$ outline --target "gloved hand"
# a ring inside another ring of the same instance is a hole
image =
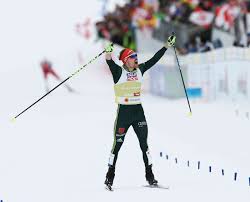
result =
[[[175,45],[176,37],[175,35],[170,35],[168,38],[166,45],[168,47],[174,46]]]
[[[107,53],[111,53],[112,52],[114,48],[112,43],[108,44],[105,48],[105,52]]]

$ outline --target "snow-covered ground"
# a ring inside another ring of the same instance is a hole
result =
[[[170,186],[170,190],[150,189],[142,187],[146,182],[144,176],[144,167],[138,141],[132,129],[128,131],[117,162],[117,169],[114,184],[115,191],[111,193],[106,191],[103,184],[109,155],[113,141],[113,124],[115,119],[116,107],[114,100],[112,78],[103,71],[104,56],[67,82],[73,87],[78,90],[81,94],[71,94],[62,86],[18,118],[14,125],[9,120],[45,93],[39,62],[44,56],[51,60],[64,79],[78,68],[77,55],[78,50],[84,53],[84,58],[86,62],[102,50],[100,43],[85,42],[74,34],[74,25],[84,17],[98,12],[100,2],[94,1],[88,4],[88,9],[82,1],[72,1],[67,3],[59,1],[54,1],[50,4],[46,1],[38,3],[26,0],[18,3],[12,13],[5,11],[10,23],[16,19],[16,29],[10,26],[10,30],[4,30],[5,34],[1,35],[1,40],[5,41],[1,47],[1,53],[6,55],[1,61],[0,74],[1,97],[0,114],[0,200],[11,202],[45,202],[116,201],[163,201],[180,202],[184,201],[201,202],[234,201],[246,202],[250,200],[250,188],[248,180],[250,176],[250,151],[249,142],[250,122],[246,117],[236,117],[234,105],[227,102],[205,103],[191,103],[194,116],[188,117],[188,107],[185,100],[171,101],[149,95],[143,95],[143,104],[149,127],[149,143],[153,159],[155,174],[160,184]],[[26,4],[30,5],[33,9],[29,16]],[[29,36],[24,28],[35,32]],[[237,180],[234,181],[234,172],[237,172]],[[225,176],[221,175],[221,169],[225,170]],[[199,160],[201,164],[199,171],[197,165]],[[28,26],[22,28],[21,22]],[[46,22],[51,29],[46,29]],[[28,25],[36,25],[31,29]],[[189,159],[190,167],[186,166]],[[159,157],[161,151],[164,157]],[[209,166],[213,168],[209,173]],[[52,27],[55,22],[59,23]],[[52,81],[53,86],[57,83]],[[177,165],[174,158],[178,160]]]

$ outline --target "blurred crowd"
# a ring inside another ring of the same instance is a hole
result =
[[[213,29],[218,29],[233,35],[234,41],[232,45],[241,47],[250,46],[250,13],[250,1],[244,0],[130,0],[123,6],[117,5],[114,11],[105,14],[103,20],[96,23],[96,27],[98,32],[98,37],[105,38],[113,42],[132,49],[136,51],[136,42],[135,29],[149,29],[153,30],[160,26],[160,22],[163,21],[169,23],[183,23],[192,26],[199,26],[206,30],[206,34],[193,36],[184,46],[180,48],[180,52],[184,54],[192,52],[204,52],[216,48],[222,47],[223,45],[222,41],[218,39],[212,41],[211,34]]]
[[[146,27],[153,28],[155,27],[157,22],[158,0],[153,0],[149,1],[145,0],[131,0],[123,6],[117,5],[114,11],[105,14],[103,20],[96,23],[96,27],[98,32],[98,37],[104,38],[112,41],[113,42],[132,49],[136,51],[136,45],[135,30],[136,28],[143,29]]]
[[[179,0],[159,0],[160,4],[159,9],[160,12],[166,14],[164,18],[165,21],[171,23],[179,22],[184,23],[190,25],[194,25],[203,27],[206,31],[201,34],[197,34],[190,37],[190,41],[186,43],[184,47],[180,48],[182,53],[205,52],[215,48],[219,48],[223,46],[221,39],[212,40],[212,31],[215,29],[222,30],[233,36],[233,44],[231,45],[242,47],[250,46],[250,19],[248,13],[250,10],[250,2],[245,0]]]

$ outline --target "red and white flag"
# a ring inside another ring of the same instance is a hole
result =
[[[240,8],[237,6],[228,4],[224,4],[223,6],[217,8],[215,14],[216,12],[216,17],[215,22],[216,26],[220,27],[226,30],[230,29],[233,26],[235,18],[237,17],[240,12]]]
[[[189,18],[190,22],[191,22],[197,25],[207,27],[205,26],[209,26],[212,22],[214,17],[214,14],[211,12],[206,11],[202,10],[199,10],[195,11],[191,14]]]

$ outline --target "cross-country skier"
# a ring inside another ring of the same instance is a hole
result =
[[[51,62],[50,62],[47,60],[43,60],[40,64],[41,66],[45,81],[45,87],[47,92],[49,92],[48,80],[48,76],[51,75],[57,79],[59,81],[61,81],[61,79],[55,71],[53,70]],[[69,92],[73,92],[74,91],[71,87],[66,84],[65,86]]]
[[[130,126],[132,126],[139,140],[141,151],[142,149],[143,158],[145,166],[146,176],[145,174],[146,179],[150,185],[157,185],[157,180],[156,180],[152,171],[152,161],[149,150],[147,140],[148,132],[148,128],[140,98],[141,92],[142,78],[145,72],[158,62],[164,54],[168,47],[173,46],[175,42],[176,37],[172,35],[168,39],[166,45],[159,50],[151,59],[142,64],[138,64],[137,54],[132,50],[127,48],[122,50],[120,53],[119,59],[124,63],[122,67],[118,65],[112,60],[111,53],[113,50],[113,46],[109,45],[105,48],[106,54],[106,61],[109,67],[113,77],[116,103],[118,104],[117,115],[114,126],[114,141],[110,156],[108,165],[109,167],[107,172],[106,177],[105,183],[108,189],[112,190],[113,181],[115,176],[115,167],[119,151],[124,141],[125,136],[127,131]]]

